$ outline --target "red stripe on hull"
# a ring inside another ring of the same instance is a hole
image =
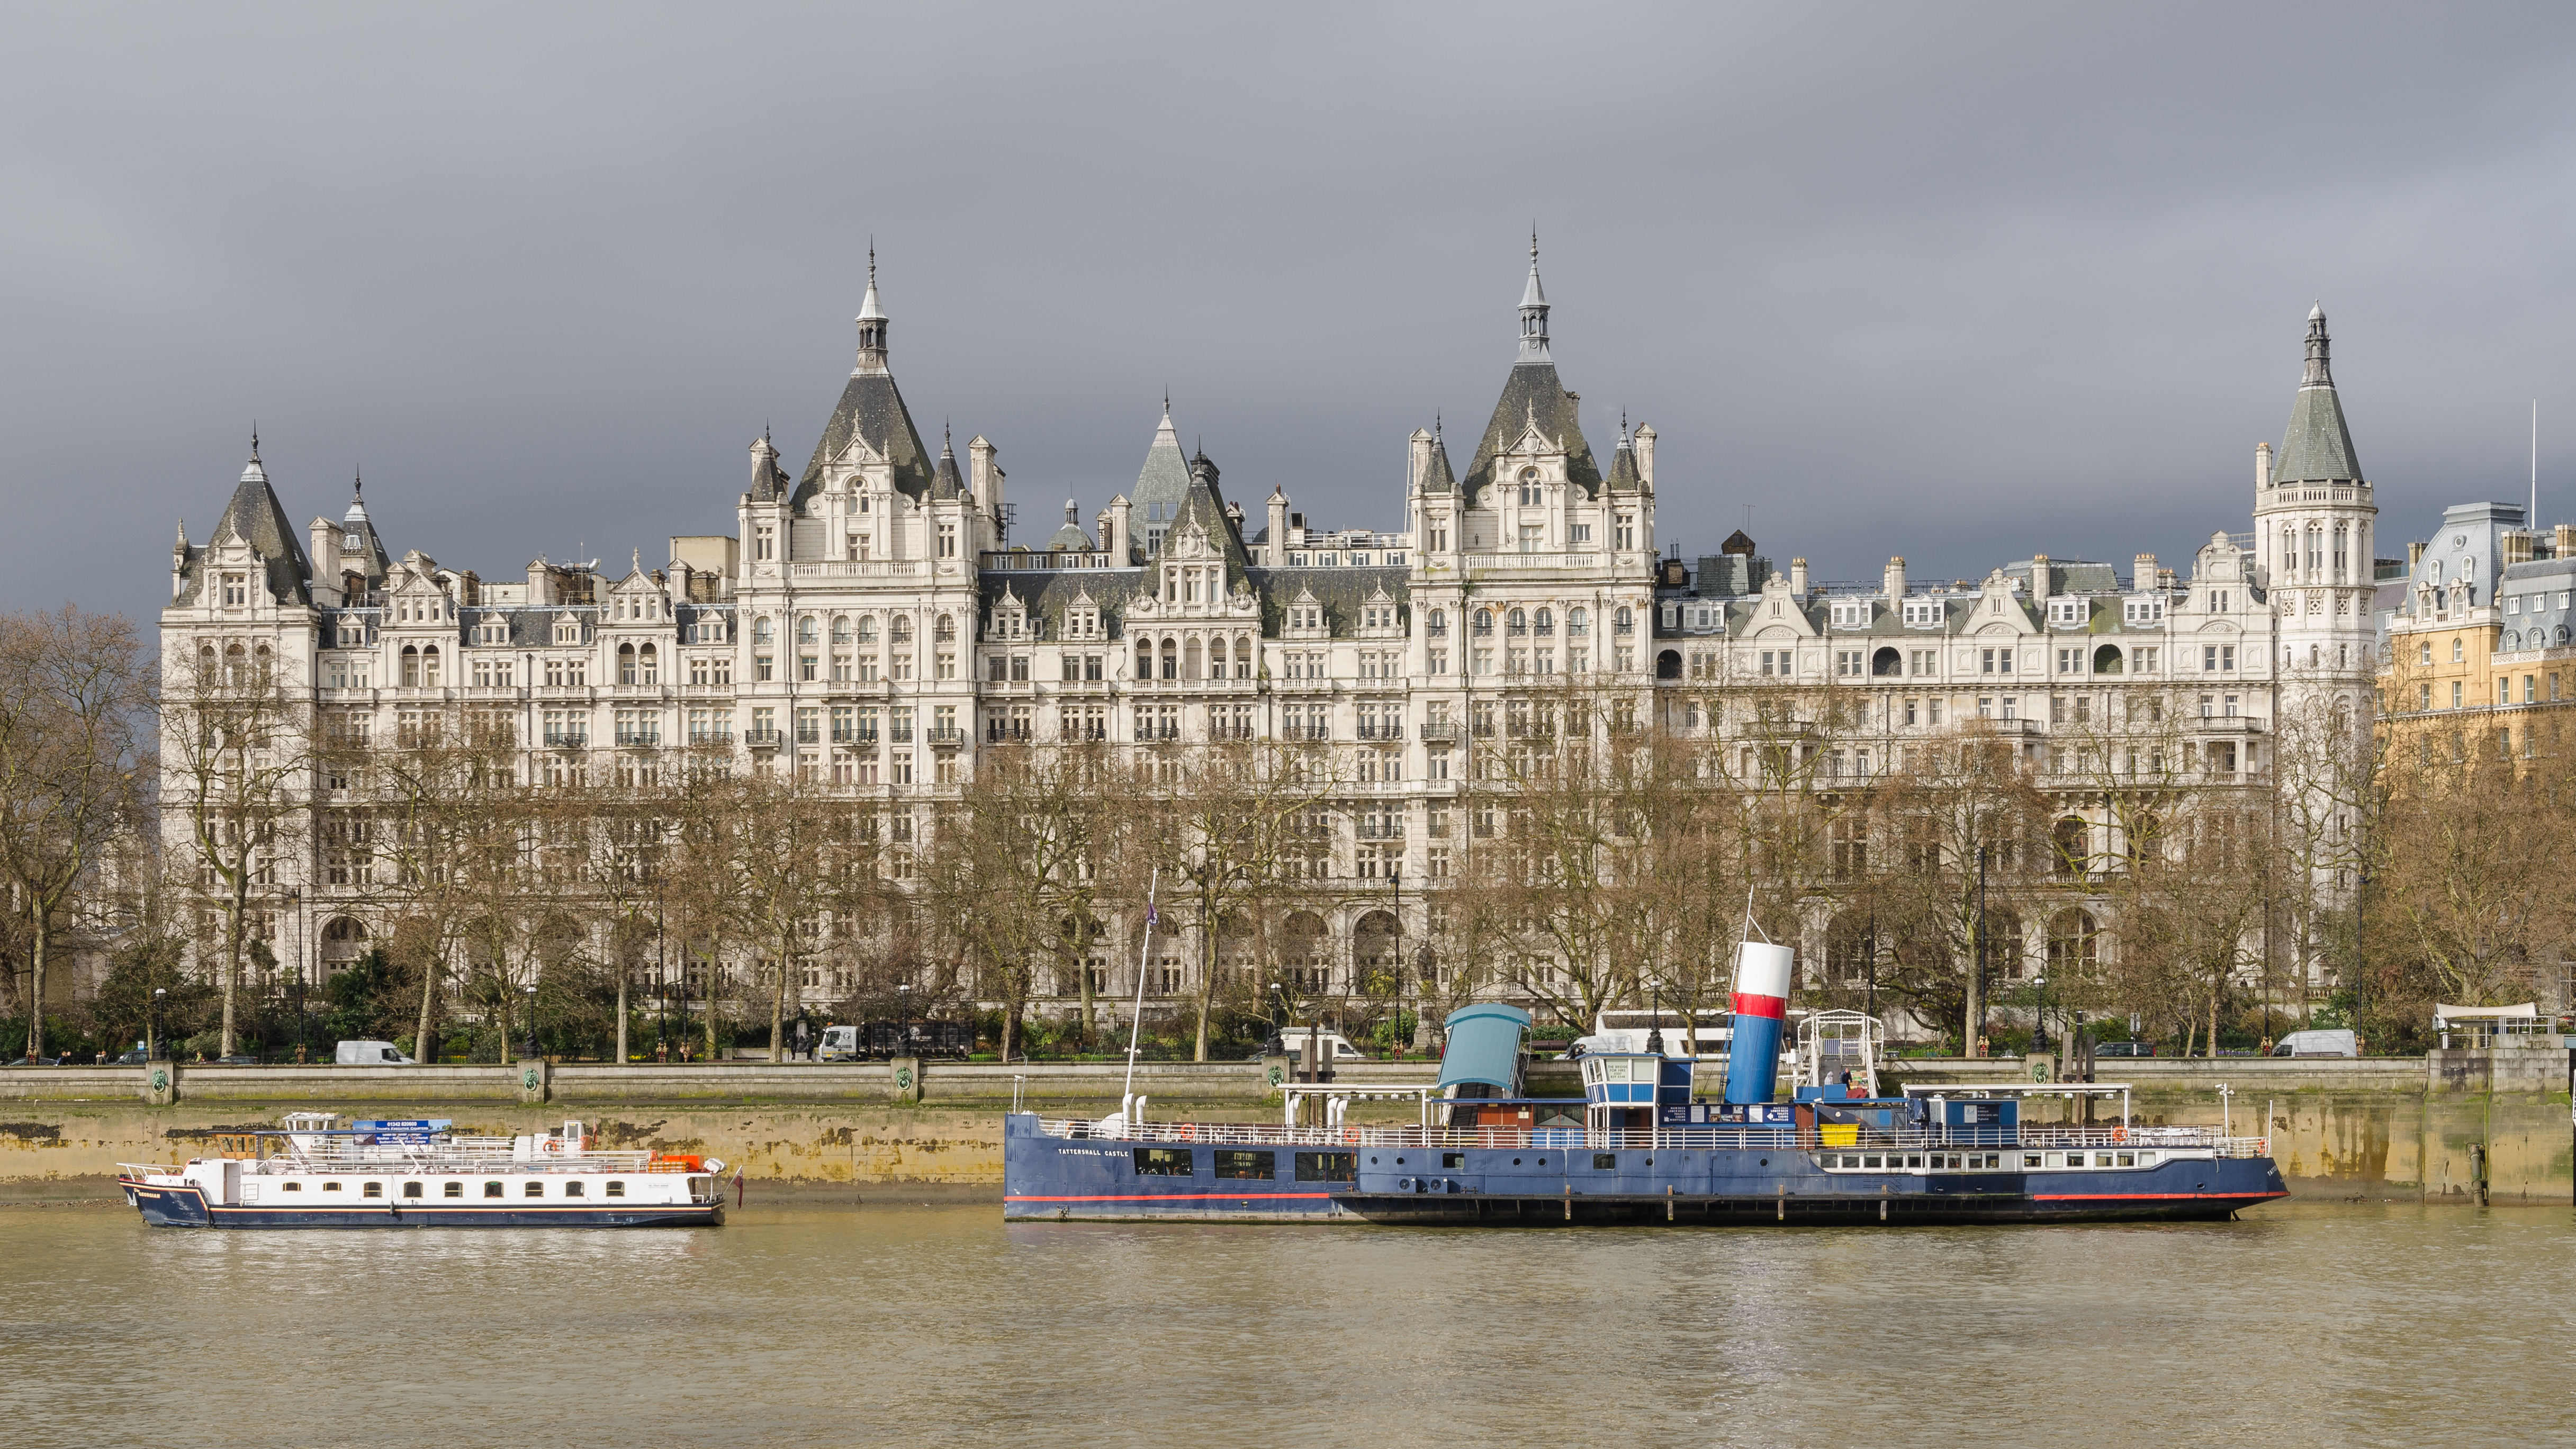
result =
[[[1300,1200],[1330,1199],[1331,1193],[1230,1193],[1038,1196],[1034,1195],[1006,1195],[1006,1202],[1172,1202],[1195,1201]]]
[[[2032,1201],[2134,1201],[2157,1200],[2207,1200],[2212,1199],[2243,1200],[2285,1197],[2289,1195],[2286,1191],[2278,1192],[2108,1193],[2104,1194],[2031,1194]]]
[[[1785,999],[1740,993],[1732,995],[1732,1009],[1735,1014],[1778,1020],[1785,1020]]]

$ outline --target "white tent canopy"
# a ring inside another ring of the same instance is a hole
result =
[[[2538,1017],[2536,1003],[2528,1002],[2512,1006],[2498,1007],[2463,1006],[2436,1004],[2434,1018],[2436,1029],[2455,1023],[2478,1021],[2527,1020]]]

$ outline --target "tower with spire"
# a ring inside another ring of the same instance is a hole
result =
[[[2332,372],[2327,319],[2319,303],[2308,316],[2303,374],[2280,446],[2257,445],[2254,518],[2256,575],[2279,619],[2276,661],[2286,689],[2299,680],[2348,696],[2363,690],[2374,669],[2375,501],[2357,457]]]

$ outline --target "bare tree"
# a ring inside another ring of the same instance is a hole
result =
[[[86,614],[68,605],[56,612],[0,615],[0,865],[23,913],[30,972],[27,1055],[41,1056],[45,1046],[45,1001],[51,949],[77,894],[91,885],[115,835],[138,824],[147,753],[140,720],[147,695],[143,653],[131,621],[121,616]]]
[[[311,708],[288,692],[268,646],[229,645],[220,653],[210,644],[165,661],[160,702],[162,729],[162,809],[189,836],[199,888],[214,903],[221,931],[218,985],[221,1003],[221,1052],[231,1054],[237,1042],[237,1002],[255,889],[277,886],[279,866],[300,856],[308,816],[314,759]]]

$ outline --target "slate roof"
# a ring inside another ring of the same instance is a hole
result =
[[[1423,491],[1428,494],[1447,494],[1457,492],[1457,485],[1441,431],[1435,423],[1430,460],[1423,483]]]
[[[2331,378],[2326,320],[2320,308],[2310,315],[2306,369],[2273,471],[2273,484],[2362,480],[2338,394]]]
[[[1645,486],[1630,443],[1624,435],[1614,450],[1613,464],[1608,480],[1613,489],[1631,492],[1642,491]]]
[[[791,500],[799,509],[821,488],[823,471],[828,461],[843,452],[854,433],[891,461],[894,487],[918,500],[931,492],[934,468],[890,372],[853,372]]]
[[[254,444],[251,456],[209,539],[209,548],[235,535],[249,544],[266,564],[269,590],[280,603],[310,604],[308,584],[312,569],[296,530],[290,523],[267,478]],[[200,565],[205,549],[191,549],[186,572],[189,580],[179,603],[195,599],[202,584]]]
[[[1585,488],[1587,496],[1598,497],[1602,476],[1579,426],[1577,396],[1562,388],[1553,362],[1517,362],[1510,373],[1464,479],[1464,490],[1471,502],[1493,481],[1494,454],[1510,447],[1533,417],[1542,436],[1561,442],[1568,454],[1566,464],[1568,480]]]
[[[1180,505],[1187,493],[1190,483],[1190,468],[1178,444],[1176,431],[1167,406],[1149,448],[1148,454],[1129,497],[1135,519],[1140,523],[1154,516],[1146,509],[1149,502],[1167,505],[1163,517],[1169,518],[1172,506]]]
[[[1228,585],[1251,569],[1251,560],[1238,525],[1227,508],[1219,490],[1219,469],[1202,453],[1190,462],[1184,494],[1154,556],[1159,559],[1185,525],[1193,523],[1205,529],[1227,565]]]
[[[765,429],[762,438],[752,445],[752,469],[749,491],[755,503],[770,503],[788,495],[789,479],[777,462],[777,454]]]
[[[929,497],[944,500],[956,499],[965,495],[966,489],[958,467],[951,440],[944,434],[942,451],[937,462]]]

